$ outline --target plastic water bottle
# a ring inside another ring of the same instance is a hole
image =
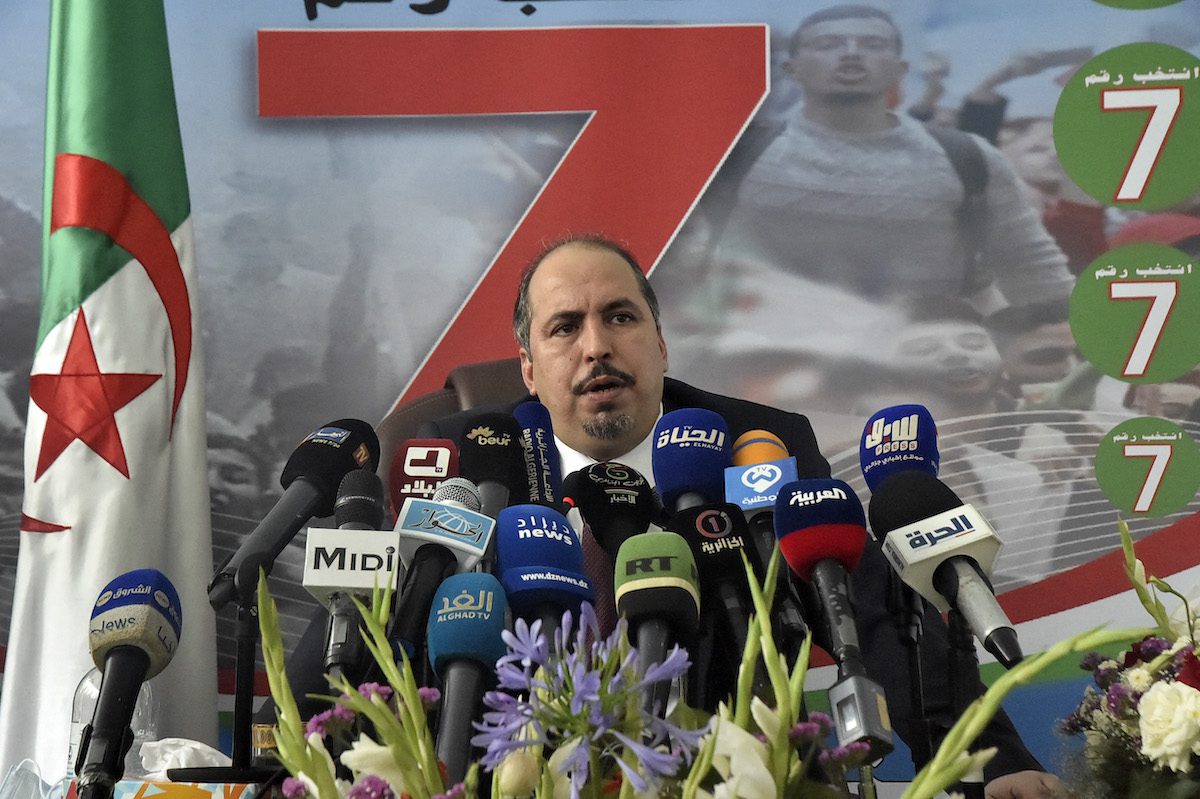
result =
[[[131,723],[133,742],[125,758],[124,779],[142,779],[146,774],[140,756],[141,746],[144,742],[157,740],[159,710],[157,701],[149,682],[143,682],[137,698]],[[84,727],[92,721],[99,693],[102,676],[98,668],[92,668],[80,681],[75,692],[73,701],[67,767],[67,778],[75,777],[75,767],[81,735]]]

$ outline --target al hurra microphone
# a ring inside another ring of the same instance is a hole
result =
[[[583,572],[582,546],[566,517],[554,509],[535,504],[513,505],[502,510],[497,520],[496,539],[496,571],[514,614],[531,622],[541,618],[543,633],[552,641],[564,611],[569,610],[577,614],[583,601],[592,602],[592,589]]]
[[[830,651],[838,665],[839,679],[828,691],[840,746],[859,740],[871,746],[871,758],[879,757],[892,750],[892,732],[882,687],[867,677],[860,649],[848,576],[857,567],[866,546],[866,521],[862,506],[851,488],[844,481],[831,479],[807,479],[791,483],[781,489],[776,503],[775,522],[781,552],[794,573],[814,586],[819,599]]]
[[[512,415],[520,427],[519,441],[524,471],[529,488],[529,502],[558,508],[562,500],[562,479],[559,454],[555,442],[549,412],[540,401],[526,401],[516,406]]]
[[[244,603],[252,601],[260,567],[269,573],[276,558],[310,518],[331,516],[339,483],[348,472],[365,466],[374,472],[379,460],[379,441],[372,427],[365,422],[353,419],[340,419],[322,427],[307,436],[290,456],[281,477],[284,494],[229,559],[216,571],[208,587],[209,602],[218,611],[237,597]]]
[[[426,637],[430,662],[442,683],[442,699],[435,744],[437,757],[446,767],[449,784],[463,782],[471,760],[471,737],[484,693],[494,674],[496,661],[508,652],[502,638],[507,608],[505,593],[496,578],[486,573],[465,573],[450,576],[437,587],[428,615]]]
[[[466,427],[467,432],[459,448],[461,475],[478,485],[482,513],[495,519],[499,512],[511,502],[510,498],[515,492],[518,500],[525,499],[519,486],[525,485],[524,465],[519,442],[521,431],[513,417],[503,413],[485,413],[473,417]]]
[[[990,526],[973,506],[962,502],[952,489],[933,476],[919,471],[897,473],[886,479],[875,492],[870,503],[871,526],[877,536],[884,536],[883,553],[902,580],[943,613],[954,607],[960,612],[975,636],[992,655],[1008,669],[1023,659],[1015,629],[997,602],[987,576],[991,573],[1001,542]]]
[[[866,423],[860,443],[860,465],[869,490],[874,493],[887,477],[905,471],[918,471],[937,477],[940,464],[936,426],[928,408],[918,404],[906,404],[887,407],[874,414]]]
[[[92,721],[83,730],[75,766],[80,799],[111,799],[116,782],[123,776],[125,756],[133,741],[131,723],[139,690],[143,682],[156,676],[170,661],[178,646],[182,622],[180,601],[174,586],[165,575],[153,568],[126,572],[106,585],[96,600],[89,624],[89,642],[93,661],[103,674]]]
[[[721,501],[724,487],[724,469],[729,463],[729,448],[727,424],[719,414],[705,409],[688,408],[665,413],[659,420],[652,434],[652,466],[655,483],[665,508],[671,513],[707,503]]]
[[[388,484],[389,511],[395,518],[406,499],[410,497],[429,500],[444,481],[459,474],[459,449],[452,440],[443,438],[427,439],[408,439],[395,451],[388,474]]]

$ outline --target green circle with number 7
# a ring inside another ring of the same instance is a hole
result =
[[[1062,167],[1081,189],[1100,202],[1128,208],[1161,209],[1178,203],[1200,190],[1200,160],[1194,156],[1200,137],[1200,59],[1181,49],[1160,43],[1135,43],[1107,50],[1084,64],[1064,86],[1054,116],[1054,141]]]
[[[1103,373],[1130,383],[1159,383],[1181,377],[1200,362],[1200,262],[1173,248],[1154,244],[1136,244],[1112,249],[1091,263],[1079,276],[1071,296],[1069,316],[1071,331],[1083,356]]]
[[[1141,516],[1156,517],[1176,512],[1186,507],[1200,487],[1200,450],[1182,427],[1165,419],[1150,417],[1139,417],[1122,423],[1105,434],[1098,448],[1095,460],[1095,475],[1100,488],[1112,504],[1123,511]]]

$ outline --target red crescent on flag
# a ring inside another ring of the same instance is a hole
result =
[[[20,521],[20,531],[34,533],[52,533],[65,531],[71,529],[69,526],[46,522],[22,513]]]
[[[192,315],[188,291],[178,256],[165,225],[145,200],[141,198],[121,173],[109,164],[91,157],[72,153],[59,153],[56,157],[51,213],[50,234],[64,227],[84,227],[104,233],[116,244],[126,250],[142,265],[163,304],[172,336],[175,364],[175,382],[171,419],[172,430],[189,371],[192,342]]]

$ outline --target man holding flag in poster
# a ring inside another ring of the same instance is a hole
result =
[[[162,709],[159,732],[215,743],[217,721],[214,619],[204,592],[212,557],[205,461],[204,388],[189,201],[161,0],[127,0],[117,3],[57,0],[52,5],[47,98],[43,225],[41,321],[30,386],[20,553],[0,712],[0,772],[31,756],[49,781],[65,773],[73,691],[92,664],[88,641],[88,619],[102,586],[133,569],[157,568],[175,585],[181,598],[184,633],[174,661],[155,685]]]

